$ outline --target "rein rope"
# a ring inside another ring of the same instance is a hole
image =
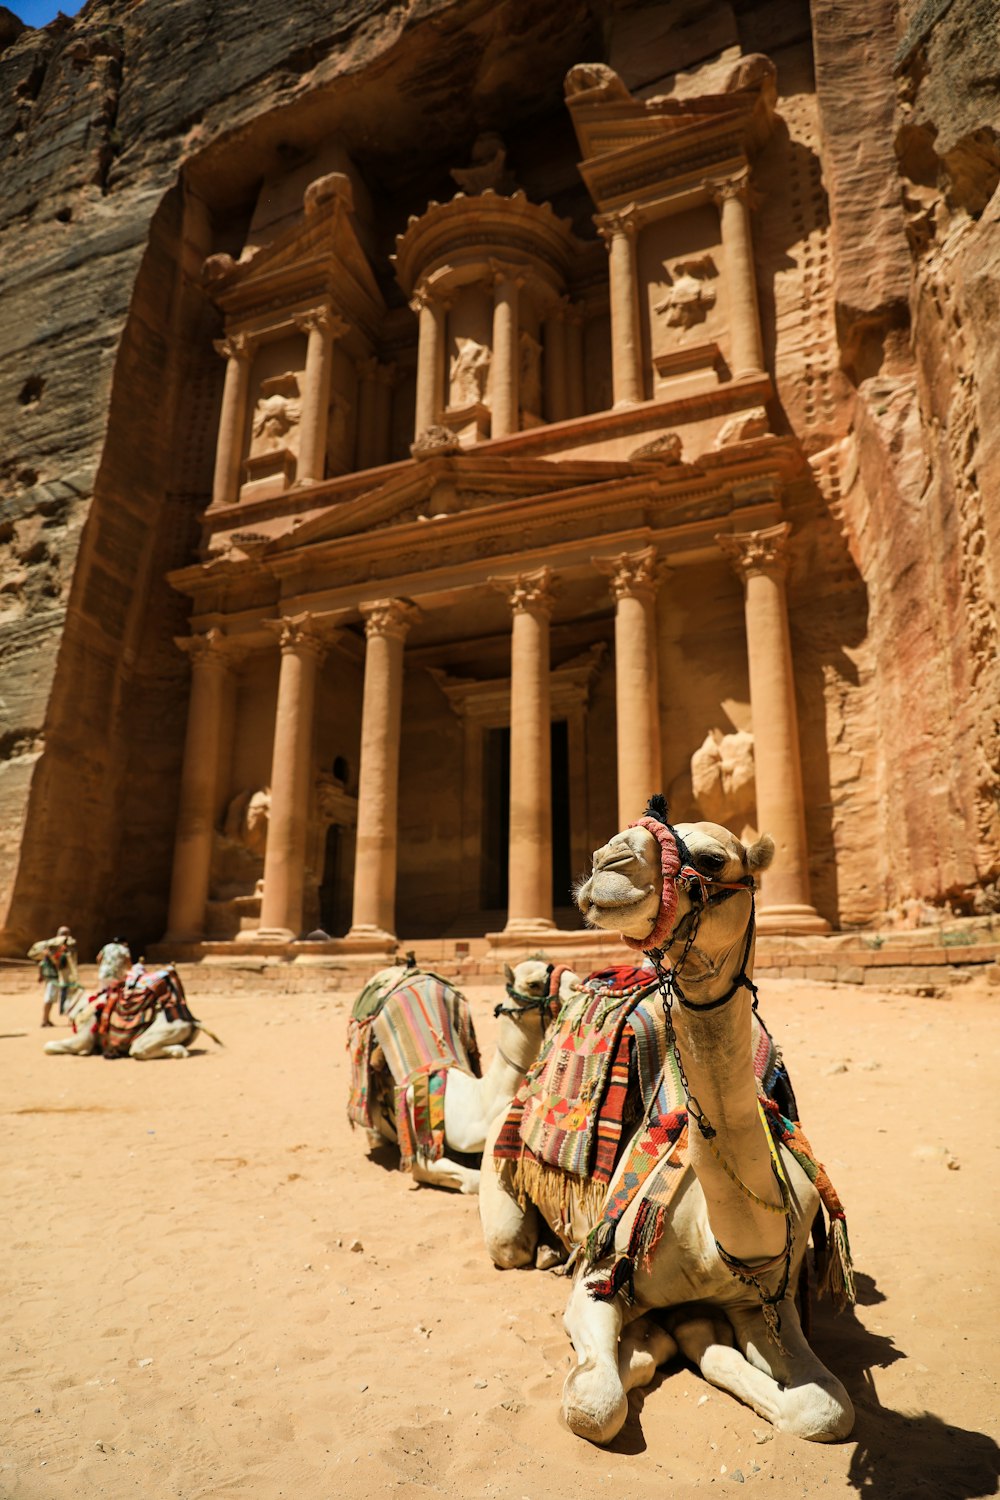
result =
[[[755,885],[751,874],[735,882],[718,882],[686,863],[674,878],[675,885],[685,887],[693,903],[690,911],[681,918],[664,947],[647,950],[654,967],[663,1003],[667,1042],[676,1064],[688,1112],[717,1162],[743,1195],[763,1210],[785,1216],[785,1247],[775,1256],[752,1265],[728,1253],[716,1238],[716,1249],[727,1270],[745,1285],[752,1287],[759,1297],[766,1328],[780,1352],[786,1352],[780,1337],[781,1320],[777,1308],[787,1292],[793,1244],[790,1189],[773,1138],[758,1099],[758,1114],[770,1149],[771,1169],[778,1184],[781,1200],[780,1206],[767,1202],[743,1181],[715,1144],[717,1132],[690,1089],[673,1024],[673,1005],[675,997],[686,1010],[701,1013],[725,1007],[742,987],[752,995],[752,1011],[758,1010],[758,990],[746,972],[755,934]],[[677,978],[692,950],[704,911],[720,904],[743,889],[750,893],[751,908],[739,971],[725,996],[700,1005],[685,997]],[[779,1290],[771,1296],[759,1278],[779,1266],[783,1267]],[[668,966],[664,959],[677,941],[686,922],[684,946],[676,962]]]

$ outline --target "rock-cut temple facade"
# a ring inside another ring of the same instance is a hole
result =
[[[134,99],[126,8],[110,3],[54,34],[46,66],[65,93],[81,69],[115,99],[102,180],[59,187],[70,219],[47,220],[46,236],[77,234],[119,314],[84,296],[109,342],[76,401],[97,459],[66,510],[44,510],[69,461],[28,469],[22,517],[63,516],[61,618],[51,621],[34,735],[7,755],[0,797],[20,850],[5,866],[8,952],[57,916],[101,936],[109,923],[175,954],[289,953],[307,934],[327,952],[386,952],[401,938],[483,938],[506,953],[579,929],[570,892],[593,850],[663,790],[674,814],[772,834],[778,850],[758,900],[761,931],[805,935],[868,925],[950,897],[979,912],[991,889],[987,637],[996,522],[977,518],[967,411],[965,468],[917,478],[933,401],[914,328],[928,316],[913,272],[931,277],[900,182],[920,173],[882,134],[900,104],[889,61],[903,17],[871,18],[884,67],[852,8],[713,4],[690,16],[678,5],[536,8],[524,38],[454,4],[398,36],[391,21],[262,65],[252,79],[216,79],[167,150],[151,104]],[[849,59],[871,69],[869,161],[851,157]],[[20,389],[25,433],[59,398],[56,368]],[[918,623],[919,577],[941,533],[934,621]],[[951,705],[937,751],[919,721],[921,676],[934,712]],[[22,125],[24,152],[46,140],[44,92]],[[967,792],[963,811],[933,799],[946,770]],[[938,192],[969,244],[978,213]],[[30,33],[16,37],[0,63],[23,66]],[[927,633],[949,639],[945,684]],[[62,286],[81,275],[65,238]],[[23,654],[28,612],[7,614]],[[40,334],[25,343],[29,365],[46,359]],[[32,285],[27,252],[14,288]]]

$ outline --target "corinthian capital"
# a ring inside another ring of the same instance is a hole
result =
[[[349,330],[349,324],[336,313],[327,308],[317,308],[297,316],[294,321],[298,330],[307,334],[318,330],[331,338],[343,337]]]
[[[233,333],[222,339],[213,341],[213,346],[216,352],[224,358],[242,361],[249,360],[254,350],[254,342],[247,333]]]
[[[593,559],[594,566],[609,577],[609,586],[616,601],[623,598],[636,597],[652,600],[655,596],[658,579],[657,555],[655,548],[650,547],[633,553],[625,553],[610,557]]]
[[[633,203],[622,209],[602,214],[594,220],[599,235],[609,247],[612,239],[616,236],[624,234],[633,236],[637,233],[639,226],[637,210]]]
[[[489,580],[490,586],[504,594],[514,614],[527,613],[539,613],[550,614],[554,603],[556,588],[556,577],[547,567],[533,572],[503,577],[494,577]]]
[[[365,621],[365,638],[386,637],[404,640],[411,626],[422,616],[419,608],[407,599],[389,598],[362,604],[359,609]]]
[[[223,669],[236,664],[236,655],[231,643],[222,630],[214,627],[204,632],[200,632],[188,637],[175,637],[175,645],[189,657],[193,669],[212,667]]]
[[[738,576],[744,581],[751,576],[757,574],[783,578],[787,572],[789,560],[788,553],[788,540],[792,529],[790,523],[784,522],[772,527],[750,532],[717,535],[715,539],[722,552],[729,558]]]
[[[265,627],[275,634],[282,654],[302,654],[311,655],[318,659],[324,654],[328,643],[320,631],[316,618],[307,612],[296,616],[286,616],[262,622]]]
[[[725,177],[705,183],[706,193],[719,204],[723,204],[727,198],[743,198],[750,202],[750,174],[746,172],[736,172],[735,177]]]

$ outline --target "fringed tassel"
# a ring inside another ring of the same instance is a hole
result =
[[[821,1294],[829,1294],[838,1310],[855,1303],[856,1295],[852,1260],[845,1217],[839,1216],[831,1220],[827,1260],[819,1290]]]
[[[607,1192],[607,1185],[592,1180],[576,1179],[525,1154],[513,1164],[512,1183],[517,1200],[522,1209],[529,1201],[538,1206],[543,1216],[568,1248],[572,1248],[575,1238],[573,1231],[574,1221],[581,1222],[589,1227],[599,1220]]]
[[[595,1300],[610,1302],[620,1293],[624,1293],[626,1300],[630,1303],[634,1301],[634,1267],[629,1255],[623,1255],[614,1262],[607,1277],[590,1283],[587,1287],[588,1294]]]

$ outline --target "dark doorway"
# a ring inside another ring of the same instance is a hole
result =
[[[327,829],[322,881],[319,887],[320,924],[323,930],[332,936],[345,934],[349,925],[343,873],[344,845],[343,830],[338,824],[333,824]]]
[[[506,909],[508,897],[509,857],[510,740],[509,726],[485,730],[483,750],[483,823],[481,905],[486,911]],[[556,909],[571,908],[571,876],[568,732],[567,722],[560,720],[551,724],[552,874],[552,900]]]

